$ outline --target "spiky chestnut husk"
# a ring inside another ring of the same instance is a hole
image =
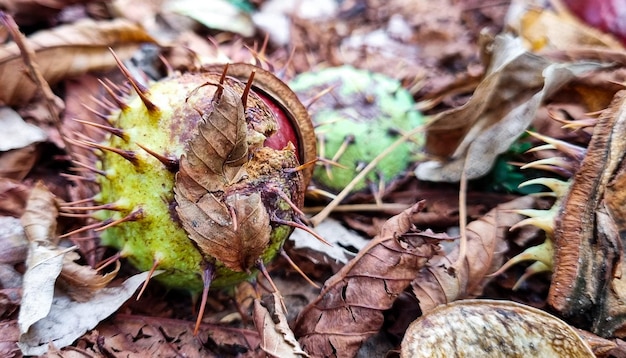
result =
[[[328,164],[315,170],[313,179],[315,184],[335,192],[340,191],[351,182],[358,172],[386,148],[393,144],[403,133],[424,124],[424,119],[420,113],[414,109],[415,104],[409,92],[404,89],[398,81],[380,74],[354,68],[349,65],[301,74],[289,82],[290,86],[301,98],[310,100],[325,90],[331,89],[332,92],[315,99],[310,108],[318,137],[320,156],[337,163],[338,165]],[[374,170],[354,187],[354,192],[368,187],[368,183],[388,182],[406,171],[423,141],[423,137],[417,136],[411,141],[402,144],[388,156],[382,159]]]
[[[109,208],[96,213],[103,223],[118,222],[101,233],[101,244],[118,248],[121,256],[126,258],[140,270],[160,269],[165,272],[155,278],[168,287],[199,291],[204,287],[202,274],[209,265],[213,269],[211,287],[230,286],[248,278],[255,273],[255,259],[267,263],[275,256],[293,228],[283,222],[293,221],[297,216],[291,204],[301,208],[310,172],[296,169],[300,163],[315,159],[315,145],[312,126],[304,108],[284,84],[268,72],[247,64],[231,64],[223,87],[248,99],[245,112],[249,153],[246,164],[247,176],[240,181],[221,189],[222,200],[237,200],[237,195],[258,194],[269,218],[266,224],[271,229],[268,245],[257,258],[248,259],[238,267],[227,266],[217,258],[207,255],[184,228],[177,213],[174,189],[179,159],[189,148],[189,142],[196,136],[199,122],[214,110],[214,95],[224,66],[212,66],[199,73],[188,73],[167,78],[153,84],[148,89],[138,88],[139,95],[118,101],[120,110],[110,116],[111,125],[118,130],[117,135],[110,135],[100,146],[100,160],[97,167],[102,173],[97,180],[101,190],[95,199]],[[257,78],[248,94],[243,95],[248,77],[254,70]]]

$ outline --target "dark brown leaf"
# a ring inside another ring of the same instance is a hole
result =
[[[309,357],[301,348],[288,325],[283,299],[278,292],[264,297],[262,301],[257,298],[254,302],[253,318],[261,339],[261,348],[268,354],[274,357],[284,358],[289,357]]]
[[[424,203],[421,202],[388,220],[382,228],[379,235],[373,240],[353,259],[336,274],[327,280],[319,296],[300,313],[295,324],[294,331],[303,349],[314,357],[328,357],[333,356],[352,357],[367,338],[379,331],[383,321],[383,311],[389,309],[398,295],[408,286],[418,272],[437,251],[438,240],[422,236],[417,231],[405,236],[412,228],[411,217],[422,209]]]

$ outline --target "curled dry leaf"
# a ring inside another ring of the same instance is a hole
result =
[[[216,258],[230,269],[238,271],[247,271],[261,255],[269,243],[271,228],[269,224],[270,218],[259,193],[235,193],[231,195],[223,195],[226,189],[245,178],[248,157],[247,128],[242,100],[233,89],[221,87],[214,97],[214,110],[208,114],[203,114],[198,126],[197,133],[189,142],[189,148],[180,159],[180,170],[177,174],[175,191],[178,204],[177,211],[184,227],[190,238],[196,242],[205,256]]]
[[[107,286],[116,276],[121,266],[118,261],[115,270],[103,275],[99,274],[96,270],[88,266],[81,265],[75,262],[80,256],[74,252],[68,252],[65,256],[63,262],[62,270],[59,277],[59,284],[72,300],[80,302],[86,302],[95,295],[97,291]]]
[[[552,63],[546,59],[526,51],[522,45],[521,40],[507,34],[496,37],[490,66],[484,78],[475,91],[473,96],[465,105],[441,113],[434,117],[427,130],[426,151],[446,159],[442,161],[428,161],[421,164],[416,168],[415,173],[419,179],[433,181],[458,182],[464,171],[469,180],[485,175],[491,168],[497,156],[506,151],[523,132],[535,117],[536,112],[543,100],[551,95],[564,84],[582,73],[599,68],[600,64],[588,63]]]
[[[52,30],[41,31],[32,35],[28,38],[31,46],[36,54],[36,61],[47,83],[54,84],[65,78],[82,74],[88,71],[96,71],[114,68],[116,63],[110,54],[109,48],[113,49],[120,58],[128,58],[141,43],[152,43],[156,42],[140,27],[126,20],[117,20],[96,22],[89,20],[80,21],[70,25],[56,27]],[[24,71],[16,70],[23,67],[23,63],[19,49],[14,42],[0,47],[0,76],[3,80],[3,89],[0,93],[0,102],[12,106],[18,106],[29,102],[37,92],[37,88]]]
[[[24,214],[22,215],[21,220],[24,230],[26,236],[31,243],[39,243],[43,245],[56,245],[56,234],[58,211],[58,206],[54,195],[47,189],[43,183],[38,182],[32,190],[29,196]]]
[[[274,357],[308,357],[308,354],[302,350],[288,324],[283,300],[279,293],[276,292],[271,295],[265,296],[262,301],[257,298],[254,302],[254,307],[253,318],[261,339],[260,347],[268,354]]]
[[[584,357],[595,357],[589,346],[572,327],[559,319],[543,311],[514,302],[486,300],[466,300],[443,305],[419,318],[410,325],[402,342],[401,357],[405,358],[434,357],[456,357],[460,356],[477,357],[483,356],[496,357]]]
[[[363,342],[372,335],[379,331],[383,321],[383,311],[391,307],[395,299],[410,283],[418,272],[437,251],[438,239],[431,234],[419,232],[412,229],[411,217],[421,210],[425,203],[421,202],[391,218],[384,224],[378,236],[373,240],[353,259],[336,274],[327,280],[317,299],[309,304],[299,315],[295,324],[294,331],[303,349],[313,356],[318,357],[344,356],[349,357],[354,356]]]
[[[456,261],[459,253],[459,245],[449,246],[445,253],[436,256],[429,261],[428,265],[421,269],[411,284],[414,292],[419,301],[422,312],[428,312],[440,305],[464,298],[471,298],[480,295],[484,286],[487,282],[485,276],[494,272],[499,268],[503,261],[502,255],[507,251],[505,239],[509,229],[524,217],[509,210],[531,208],[535,201],[533,197],[525,196],[498,206],[479,219],[467,224],[467,253],[464,263],[459,270],[453,272],[449,271]]]

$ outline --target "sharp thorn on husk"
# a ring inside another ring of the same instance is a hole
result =
[[[284,248],[281,248],[280,253],[281,256],[285,258],[292,268],[306,280],[309,284],[319,290],[320,286],[311,280],[297,265],[289,256],[285,251]]]
[[[104,120],[109,120],[109,115],[103,113],[98,111],[95,109],[83,103],[82,106],[87,110],[98,117]],[[103,104],[100,100],[98,104],[99,105],[103,108]]]
[[[99,82],[103,87],[108,94],[110,98],[114,101],[114,106],[120,109],[121,110],[126,110],[129,106],[124,102],[122,98],[117,95],[105,82],[99,79],[98,80]],[[109,108],[113,107],[113,104],[109,105],[105,103],[105,105]]]
[[[323,243],[329,246],[333,245],[330,243],[312,229],[304,224],[293,221],[285,220],[275,217],[270,220],[280,224],[289,226],[303,230],[310,234]]]
[[[61,211],[62,210],[70,211],[72,210],[83,211],[104,210],[108,210],[117,211],[121,210],[117,205],[116,203],[109,203],[107,204],[81,207],[73,206],[60,206]]]
[[[310,167],[315,165],[319,159],[317,158],[314,159],[309,161],[303,164],[297,166],[293,168],[287,168],[283,169],[285,173],[292,173],[304,170],[310,168]]]
[[[144,292],[147,287],[149,282],[157,268],[160,263],[160,261],[155,259],[151,268],[136,298],[137,301],[141,298]]]
[[[530,135],[540,140],[553,146],[557,150],[565,154],[573,159],[578,162],[582,161],[586,153],[586,149],[582,147],[560,140],[534,132],[530,131],[525,131]]]
[[[136,152],[128,150],[124,150],[110,146],[106,146],[102,144],[94,142],[83,140],[71,141],[74,142],[78,142],[75,144],[79,145],[81,144],[90,148],[99,149],[104,151],[108,151],[119,155],[134,165],[138,165],[138,158]]]
[[[144,215],[143,210],[140,208],[133,211],[124,217],[113,221],[108,221],[111,219],[108,219],[106,224],[101,226],[94,229],[94,231],[98,232],[103,231],[109,228],[120,224],[126,222],[136,221],[141,219]]]
[[[86,231],[91,230],[98,231],[98,229],[109,224],[114,221],[110,220],[112,219],[107,219],[107,220],[84,226],[80,228],[67,233],[59,236],[60,239],[71,236],[75,234],[82,233]]]
[[[298,208],[296,204],[292,201],[290,197],[279,188],[272,185],[268,186],[268,190],[270,190],[275,193],[283,199],[292,209],[296,214],[302,217],[306,216],[302,211],[300,208]]]
[[[215,275],[215,267],[211,264],[207,264],[207,267],[203,270],[202,275],[203,283],[203,287],[200,306],[193,333],[194,337],[197,335],[201,324],[207,302],[209,289]]]
[[[122,130],[118,128],[107,125],[97,123],[89,121],[82,120],[74,118],[72,118],[72,120],[90,126],[104,130],[124,140],[124,141],[128,141],[128,135]]]
[[[571,162],[567,159],[563,157],[550,157],[531,162],[524,165],[519,169],[538,168],[544,168],[547,166],[552,166],[561,168],[571,172],[574,168]]]
[[[225,82],[228,71],[229,65],[227,62],[224,66],[222,73],[219,80],[219,85],[216,90],[214,97],[218,100],[220,99],[223,93],[224,87]]]
[[[133,77],[128,69],[119,58],[111,48],[110,51],[114,58],[120,70],[132,86],[137,94],[140,98],[147,110],[151,113],[157,112],[159,109],[157,105],[155,104],[148,98],[149,90],[140,83]]]
[[[165,166],[167,170],[173,173],[178,172],[179,168],[179,160],[175,158],[162,155],[138,143],[136,143],[139,147],[158,160]]]
[[[74,160],[73,159],[72,163],[84,169],[86,169],[90,171],[91,172],[98,174],[102,176],[106,176],[106,172],[102,170],[98,169],[94,167],[78,161]]]
[[[97,271],[99,271],[108,266],[112,263],[118,261],[121,257],[121,252],[117,252],[116,254],[110,257],[101,263],[96,268]]]
[[[241,98],[244,110],[247,106],[247,100],[252,87],[252,86],[256,72],[254,69],[250,74],[247,82],[241,97]]]
[[[528,278],[534,275],[544,272],[551,272],[552,268],[541,261],[537,261],[527,267],[523,275],[519,278],[511,289],[512,291],[516,291],[520,288],[522,284],[526,282]]]
[[[554,215],[547,215],[544,217],[532,217],[522,220],[509,228],[509,231],[513,231],[517,229],[526,225],[531,225],[543,230],[548,234],[552,234],[554,229]]]
[[[520,188],[532,185],[542,185],[548,187],[552,191],[559,197],[564,196],[567,191],[569,187],[569,183],[565,181],[560,180],[553,178],[547,178],[543,177],[541,178],[537,178],[525,181],[521,183],[518,187]]]

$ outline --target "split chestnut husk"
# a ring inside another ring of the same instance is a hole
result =
[[[135,92],[133,96],[123,95],[121,88],[105,85],[116,108],[109,117],[108,135],[102,143],[80,139],[76,144],[96,149],[99,160],[93,168],[100,191],[94,199],[95,216],[102,221],[89,227],[100,233],[101,244],[114,247],[139,270],[163,270],[155,279],[169,287],[198,292],[209,287],[227,287],[254,276],[257,268],[273,259],[295,226],[300,225],[299,215],[312,168],[301,164],[316,160],[316,151],[313,127],[305,109],[285,84],[265,70],[248,64],[231,64],[227,66],[210,66],[200,72],[174,75],[152,84],[147,89],[137,83],[120,64]]]

